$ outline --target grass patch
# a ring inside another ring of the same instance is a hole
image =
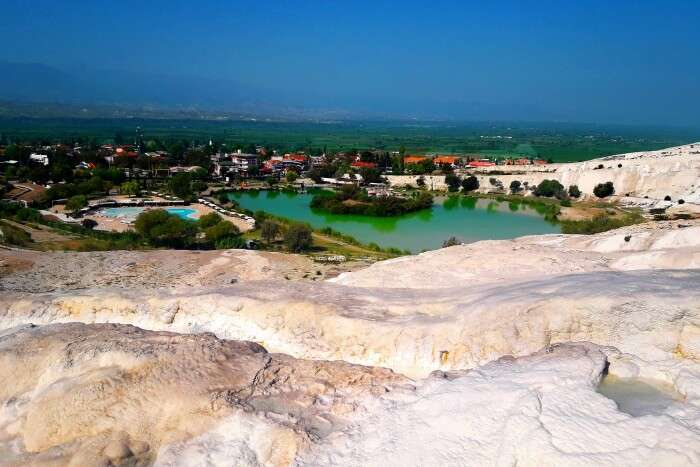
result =
[[[644,218],[639,212],[627,212],[621,215],[613,216],[606,214],[600,214],[591,219],[585,220],[576,220],[578,221],[568,220],[560,221],[562,233],[569,234],[594,234],[644,222]]]
[[[398,256],[410,254],[410,252],[401,250],[397,248],[382,248],[375,243],[365,244],[351,236],[327,227],[320,229],[315,229],[311,226],[313,239],[313,247],[310,253],[312,254],[322,252],[350,257],[366,256],[378,259],[385,259]],[[248,210],[243,210],[247,214],[256,218],[256,225],[262,225],[263,221],[267,219],[273,220],[284,226],[288,226],[298,222],[282,217],[270,214],[264,211],[260,211],[252,212]],[[275,250],[275,244],[269,247],[265,243],[261,237],[260,228],[243,234],[243,238],[259,241],[262,247],[266,247],[271,250]]]

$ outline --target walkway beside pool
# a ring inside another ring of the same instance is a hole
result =
[[[186,210],[190,209],[195,211],[191,214],[183,212],[175,212],[183,218],[199,219],[202,215],[217,211],[223,218],[232,222],[242,233],[254,229],[255,225],[254,219],[239,213],[225,209],[213,203],[200,198],[196,203],[187,204],[181,199],[161,194],[157,192],[143,192],[149,197],[130,197],[122,195],[117,195],[90,201],[89,206],[83,209],[83,215],[75,221],[91,219],[97,222],[96,230],[123,232],[133,229],[132,224],[134,219],[139,213],[132,214],[125,211],[131,209],[138,210],[155,209]],[[125,209],[124,215],[107,215],[106,209]],[[51,212],[59,215],[64,213],[64,205],[56,205],[51,208]]]

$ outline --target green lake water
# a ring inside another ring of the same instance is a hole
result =
[[[240,191],[229,194],[230,198],[251,211],[261,210],[277,216],[308,223],[317,228],[330,227],[335,230],[352,236],[363,243],[373,242],[383,247],[395,247],[415,253],[440,247],[445,240],[453,236],[466,243],[488,239],[508,239],[526,235],[560,233],[558,225],[549,222],[533,208],[523,204],[457,196],[437,197],[432,208],[396,217],[378,217],[351,215],[334,215],[308,207],[314,194],[270,191]]]

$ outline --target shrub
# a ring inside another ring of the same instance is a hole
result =
[[[198,227],[203,230],[213,226],[221,222],[223,218],[216,212],[211,212],[201,216],[198,221]]]
[[[31,243],[31,238],[29,234],[25,231],[19,228],[10,225],[4,224],[0,224],[0,230],[3,236],[0,236],[0,240],[4,243],[19,246],[24,246]]]
[[[517,180],[513,180],[510,184],[510,191],[513,193],[517,193],[521,191],[522,190],[522,186],[521,182]]]
[[[20,221],[39,222],[43,221],[43,217],[39,211],[35,209],[22,207],[17,211],[15,215],[16,219]]]
[[[679,199],[678,202],[679,206],[680,205],[685,203],[684,199]]]
[[[268,245],[272,243],[276,238],[279,234],[280,230],[279,224],[270,220],[264,220],[261,226],[261,235],[264,240],[268,243]]]
[[[442,244],[442,248],[450,247],[452,246],[459,245],[462,243],[455,237],[453,236],[443,242]]]
[[[301,252],[310,249],[312,245],[312,233],[311,229],[307,224],[295,223],[289,227],[285,233],[284,238],[285,243],[289,249],[294,252]]]
[[[82,219],[81,224],[84,228],[89,229],[91,230],[95,228],[98,224],[95,220],[87,218],[88,219]]]
[[[218,192],[216,195],[216,199],[222,204],[226,204],[230,201],[228,195],[228,193],[224,192]]]
[[[425,179],[423,175],[422,175],[418,177],[416,181],[417,186],[422,188],[423,187],[426,185]]]
[[[605,183],[599,184],[595,186],[593,191],[594,195],[600,198],[604,198],[610,196],[615,192],[613,182],[607,182]]]
[[[194,239],[197,229],[197,225],[193,222],[184,220],[178,216],[169,213],[162,209],[155,209],[142,212],[136,219],[134,226],[136,231],[143,236],[146,240],[155,245],[163,245],[176,247],[189,245]]]
[[[671,199],[672,199],[670,195],[666,195],[664,198],[665,201],[671,201]]]
[[[463,191],[468,192],[476,190],[479,188],[479,183],[478,178],[472,175],[462,180],[462,187]]]
[[[563,199],[560,201],[560,205],[564,207],[571,207],[572,205],[571,201],[568,199]]]
[[[238,249],[245,248],[246,244],[244,240],[239,236],[229,236],[216,241],[215,244],[215,249]]]
[[[211,243],[214,243],[227,237],[234,236],[238,235],[240,233],[238,228],[234,224],[229,221],[223,221],[223,220],[208,228],[204,231],[206,240]]]
[[[577,185],[570,185],[568,191],[569,196],[575,198],[579,198],[582,194],[580,190]]]
[[[298,176],[299,175],[295,172],[293,171],[288,171],[286,174],[285,178],[288,183],[292,183],[297,180]]]
[[[643,222],[644,218],[638,214],[629,214],[623,217],[615,218],[609,216],[604,213],[590,220],[574,221],[561,221],[562,233],[569,234],[594,234],[638,223]]]

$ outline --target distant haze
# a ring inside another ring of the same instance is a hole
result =
[[[467,120],[510,120],[672,125],[700,128],[700,41],[698,37],[699,2],[695,1],[575,1],[427,2],[217,1],[77,1],[70,2],[5,0],[1,8],[0,47],[0,101],[197,107],[210,110],[371,117]]]

